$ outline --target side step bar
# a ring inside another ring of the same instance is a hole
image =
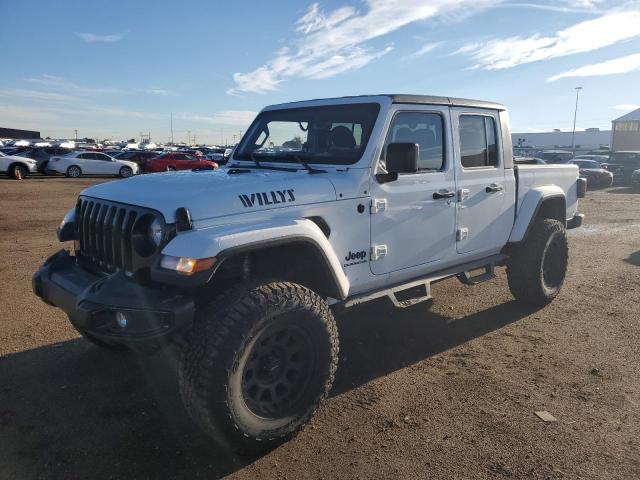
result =
[[[434,272],[428,276],[412,280],[405,283],[398,284],[381,289],[353,296],[342,302],[336,301],[331,304],[340,304],[343,308],[347,308],[380,298],[388,297],[395,306],[401,308],[406,308],[422,302],[431,299],[431,284],[451,277],[456,276],[463,284],[474,285],[495,278],[494,267],[503,265],[508,256],[503,254],[498,254],[491,257],[461,265]],[[424,285],[423,293],[404,299],[398,299],[402,292]],[[472,271],[484,268],[484,273],[475,276],[471,276]]]
[[[494,279],[496,276],[494,270],[494,264],[492,263],[484,266],[484,273],[479,274],[471,277],[471,271],[465,271],[457,274],[457,278],[464,284],[469,285],[476,285],[480,283]]]

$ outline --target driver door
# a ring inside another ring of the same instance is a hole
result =
[[[372,187],[371,232],[372,254],[370,266],[372,273],[380,275],[430,264],[435,267],[455,252],[455,178],[450,133],[450,115],[448,107],[434,106],[416,106],[409,110],[399,105],[393,113],[382,153],[383,158],[388,143],[416,143],[419,147],[418,172],[399,174],[397,180],[385,182],[374,181]]]

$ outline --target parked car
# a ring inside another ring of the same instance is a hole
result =
[[[578,160],[593,160],[597,162],[598,162],[598,164],[606,163],[609,159],[609,155],[605,155],[585,154],[581,154],[583,155],[576,156],[575,159]]]
[[[636,190],[640,190],[640,169],[638,169],[633,172],[631,180],[632,185]]]
[[[572,152],[563,150],[546,150],[541,152],[540,157],[547,163],[551,164],[564,163],[568,163],[572,160],[574,156]]]
[[[515,156],[513,161],[517,164],[541,165],[546,165],[547,163],[546,161],[540,158],[534,157],[527,157]]]
[[[76,178],[86,174],[95,175],[102,175],[119,176],[125,178],[139,173],[141,168],[134,162],[116,159],[106,154],[100,152],[76,151],[64,156],[55,156],[50,159],[48,165],[48,171],[55,173],[60,173],[72,178]]]
[[[70,149],[58,147],[44,147],[40,148],[28,148],[16,154],[36,160],[38,167],[38,172],[42,173],[46,173],[49,160],[53,156],[63,156],[72,153]]]
[[[0,173],[4,173],[17,180],[21,180],[27,177],[31,173],[37,172],[37,162],[34,160],[29,158],[18,156],[6,155],[0,152]]]
[[[201,157],[180,152],[170,152],[159,155],[145,162],[143,171],[151,173],[156,172],[182,170],[186,170],[198,168],[218,168],[218,163],[208,160]]]
[[[613,173],[614,184],[627,185],[631,183],[632,175],[635,170],[640,169],[640,151],[617,151],[612,153],[608,162],[602,164],[602,167]]]
[[[124,160],[134,162],[140,167],[140,171],[144,170],[144,165],[146,161],[158,156],[158,151],[131,150],[127,150],[125,151],[121,151],[113,155],[113,157],[119,160]]]
[[[72,324],[87,340],[108,349],[151,349],[174,343],[182,349],[178,367],[179,385],[187,412],[201,428],[220,442],[244,451],[272,449],[307,424],[323,399],[328,396],[338,364],[338,333],[333,310],[387,297],[394,306],[404,308],[431,299],[431,284],[452,277],[469,286],[494,279],[496,267],[505,265],[509,290],[518,301],[542,308],[554,300],[562,288],[569,262],[568,229],[579,227],[583,219],[577,204],[587,188],[575,165],[522,165],[514,169],[506,107],[499,104],[446,97],[406,95],[381,95],[296,102],[264,108],[234,151],[225,175],[210,170],[188,175],[149,175],[131,179],[125,189],[113,181],[85,189],[59,225],[58,240],[74,244],[75,256],[63,250],[46,260],[31,281],[35,294],[66,312]],[[287,150],[262,150],[264,145],[286,142],[282,130],[303,140]]]
[[[613,174],[609,171],[601,167],[601,166],[596,160],[580,159],[575,159],[571,162],[579,167],[580,176],[587,179],[587,184],[589,189],[600,188],[605,188],[611,186],[613,183]]]

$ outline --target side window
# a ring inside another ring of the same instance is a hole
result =
[[[461,162],[463,168],[483,167],[487,166],[496,167],[498,164],[498,150],[497,146],[495,121],[493,117],[474,115],[461,115],[459,118],[459,127]]]
[[[77,158],[82,159],[88,160],[92,159],[92,154],[88,153],[82,153],[78,155]]]
[[[396,115],[393,120],[390,127],[385,146],[391,143],[416,143],[419,147],[418,171],[436,171],[441,170],[444,166],[443,129],[443,121],[442,116],[436,113],[402,112]]]
[[[95,156],[96,160],[106,161],[110,161],[111,160],[109,156],[104,154],[96,153]]]

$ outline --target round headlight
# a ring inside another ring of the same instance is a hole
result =
[[[163,235],[163,226],[161,221],[157,216],[149,226],[148,235],[153,244],[157,247],[161,243]]]

